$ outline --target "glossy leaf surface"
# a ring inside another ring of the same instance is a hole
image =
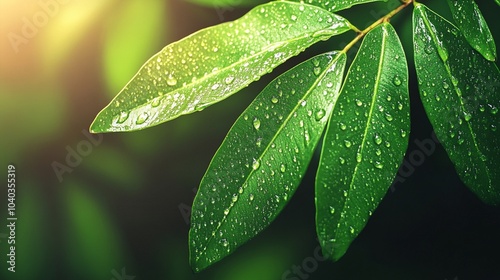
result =
[[[485,202],[491,204],[500,204],[500,135],[498,128],[500,124],[500,115],[498,111],[500,107],[500,74],[497,66],[472,49],[457,28],[421,4],[417,4],[413,17],[415,62],[419,85],[420,96],[428,116],[438,138],[441,142],[455,166],[457,172],[463,182]]]
[[[344,86],[333,111],[324,140],[320,163],[316,179],[316,223],[318,236],[324,253],[335,261],[342,257],[352,242],[364,227],[370,216],[386,193],[396,175],[398,168],[402,162],[407,147],[410,127],[409,110],[408,71],[405,55],[398,37],[392,26],[385,22],[367,34],[348,72]]]
[[[91,126],[91,132],[133,131],[146,128],[202,109],[226,98],[273,69],[277,66],[316,42],[349,30],[351,26],[348,21],[341,17],[316,7],[292,2],[281,1],[267,4],[257,7],[238,20],[204,29],[166,47],[147,62],[136,75],[108,106],[101,111]]]
[[[276,79],[267,86],[237,120],[214,157],[201,183],[193,205],[190,235],[190,253],[191,265],[195,271],[199,271],[230,254],[238,247],[267,227],[285,206],[299,184],[312,156],[318,141],[321,136],[340,89],[346,57],[343,53],[332,52],[317,56],[296,66]]]
[[[359,4],[364,4],[372,2],[387,2],[387,0],[304,0],[300,2],[303,2],[320,7],[332,12],[343,10]],[[295,0],[298,1],[300,0]]]
[[[454,19],[462,33],[472,47],[482,54],[487,59],[494,62],[496,58],[496,46],[493,37],[487,24],[482,14],[474,0],[448,0],[449,5]]]

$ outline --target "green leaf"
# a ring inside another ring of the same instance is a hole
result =
[[[496,58],[496,46],[493,37],[483,16],[476,3],[472,0],[448,0],[448,3],[452,12],[453,17],[462,33],[471,46],[483,55],[487,59],[494,62]]]
[[[308,165],[318,141],[321,136],[338,94],[346,61],[345,53],[332,52],[317,56],[296,66],[273,81],[266,87],[236,121],[212,161],[201,183],[193,205],[190,234],[190,255],[191,265],[195,271],[200,271],[230,254],[238,247],[267,227],[283,208],[295,191]]]
[[[270,1],[262,0],[186,0],[186,1],[198,4],[208,6],[216,8],[215,9],[223,7],[231,8],[238,7],[252,7],[265,2],[269,2]]]
[[[402,162],[407,147],[410,127],[409,110],[408,72],[404,51],[396,33],[390,24],[384,23],[374,29],[366,35],[358,53],[350,68],[345,82],[330,119],[325,137],[316,179],[316,224],[319,240],[325,255],[336,261],[344,255],[349,246],[364,227],[370,216],[386,193],[396,175],[398,168]]]
[[[495,1],[499,6],[500,4],[500,0],[495,0]]]
[[[419,85],[420,95],[427,114],[438,138],[441,142],[455,166],[456,170],[462,181],[486,203],[499,205],[500,201],[500,148],[500,134],[498,128],[500,121],[500,115],[498,111],[500,107],[500,72],[495,64],[484,59],[481,55],[470,48],[466,40],[453,25],[423,5],[419,4],[415,8],[413,17],[415,62]]]
[[[332,1],[324,0],[300,0],[301,1],[299,2],[303,2],[320,7],[332,12],[343,10],[359,4],[364,4],[372,2],[387,2],[387,0],[330,0]],[[293,0],[295,1],[299,1],[299,0]]]
[[[316,42],[347,31],[351,28],[350,22],[341,17],[313,6],[290,2],[282,1],[267,4],[257,7],[238,20],[208,28],[200,31],[168,46],[148,61],[110,104],[100,112],[90,128],[92,132],[132,131],[146,128],[202,109],[226,98],[257,79],[288,59]]]

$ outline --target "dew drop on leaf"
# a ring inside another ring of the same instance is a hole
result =
[[[255,158],[252,164],[252,169],[255,170],[259,169],[260,165],[260,162],[257,160]]]
[[[348,140],[346,140],[344,141],[345,147],[350,148],[352,146],[352,142]]]
[[[261,147],[262,142],[262,138],[258,138],[256,142],[257,147]]]
[[[258,118],[254,118],[253,123],[254,128],[257,130],[259,130],[261,123],[259,119]]]
[[[145,112],[140,115],[139,116],[136,121],[136,124],[140,125],[145,123],[149,117],[149,114]]]
[[[399,86],[403,83],[402,82],[400,77],[396,75],[393,80],[393,84],[397,86]]]
[[[169,75],[167,79],[167,85],[171,86],[175,86],[177,83],[177,79],[171,75]]]
[[[277,97],[272,97],[271,102],[274,104],[278,103],[279,101]]]
[[[155,99],[151,102],[151,106],[154,107],[158,107],[160,104],[160,99],[157,98]]]
[[[317,121],[319,121],[324,118],[324,117],[326,113],[326,111],[322,109],[321,109],[317,111],[315,115],[316,122]]]
[[[362,154],[358,152],[356,155],[356,160],[359,164],[362,160]]]
[[[128,112],[121,112],[118,119],[118,123],[123,123],[127,120],[129,116]]]
[[[282,173],[286,172],[286,166],[283,164],[281,164],[280,168],[280,172],[282,172]]]
[[[388,114],[387,112],[385,115],[386,120],[390,122],[390,121],[394,120],[393,119],[392,115]]]

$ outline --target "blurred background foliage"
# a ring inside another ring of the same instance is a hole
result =
[[[269,81],[294,64],[321,52],[343,48],[354,34],[344,35],[316,45],[234,96],[201,112],[140,132],[103,135],[101,143],[84,146],[90,142],[85,133],[94,117],[126,83],[146,60],[166,45],[202,28],[240,17],[249,9],[214,5],[199,6],[183,0],[74,0],[70,1],[0,0],[0,117],[0,162],[6,179],[6,165],[13,164],[17,167],[17,271],[14,275],[6,270],[7,239],[0,238],[0,279],[119,279],[122,272],[137,279],[219,279],[223,280],[280,279],[285,272],[313,257],[317,246],[314,223],[314,176],[318,159],[313,160],[300,188],[285,210],[269,228],[230,257],[198,275],[193,274],[188,266],[187,215],[197,187],[211,158],[235,119]],[[394,185],[348,253],[338,262],[318,261],[318,268],[299,279],[500,279],[500,210],[481,203],[460,181],[441,146],[437,143],[437,149],[404,182]],[[420,105],[412,61],[411,9],[407,9],[392,20],[403,42],[411,69],[412,130],[408,154],[419,149],[414,140],[430,138],[432,130]],[[356,7],[340,13],[360,28],[364,28],[396,6],[398,0],[385,3],[375,3]],[[54,2],[58,4],[26,44],[19,44],[17,53],[6,34],[21,34],[24,16],[32,22],[34,16],[44,11],[39,2]],[[496,39],[500,41],[500,25],[496,24],[499,8],[492,1],[478,1]],[[423,1],[450,20],[446,1]],[[70,151],[80,149],[85,152],[77,166],[69,166],[66,160]],[[0,195],[0,222],[6,223],[6,189]],[[59,179],[53,167],[55,161],[71,168]],[[0,234],[7,234],[6,226],[0,226]]]

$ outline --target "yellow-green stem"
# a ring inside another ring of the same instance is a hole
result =
[[[347,53],[352,46],[353,46],[369,32],[379,25],[384,22],[388,22],[391,18],[409,5],[413,2],[415,1],[413,0],[407,0],[403,2],[403,4],[399,6],[395,9],[383,17],[379,19],[372,24],[368,27],[358,33],[358,34],[342,51],[342,52]]]

